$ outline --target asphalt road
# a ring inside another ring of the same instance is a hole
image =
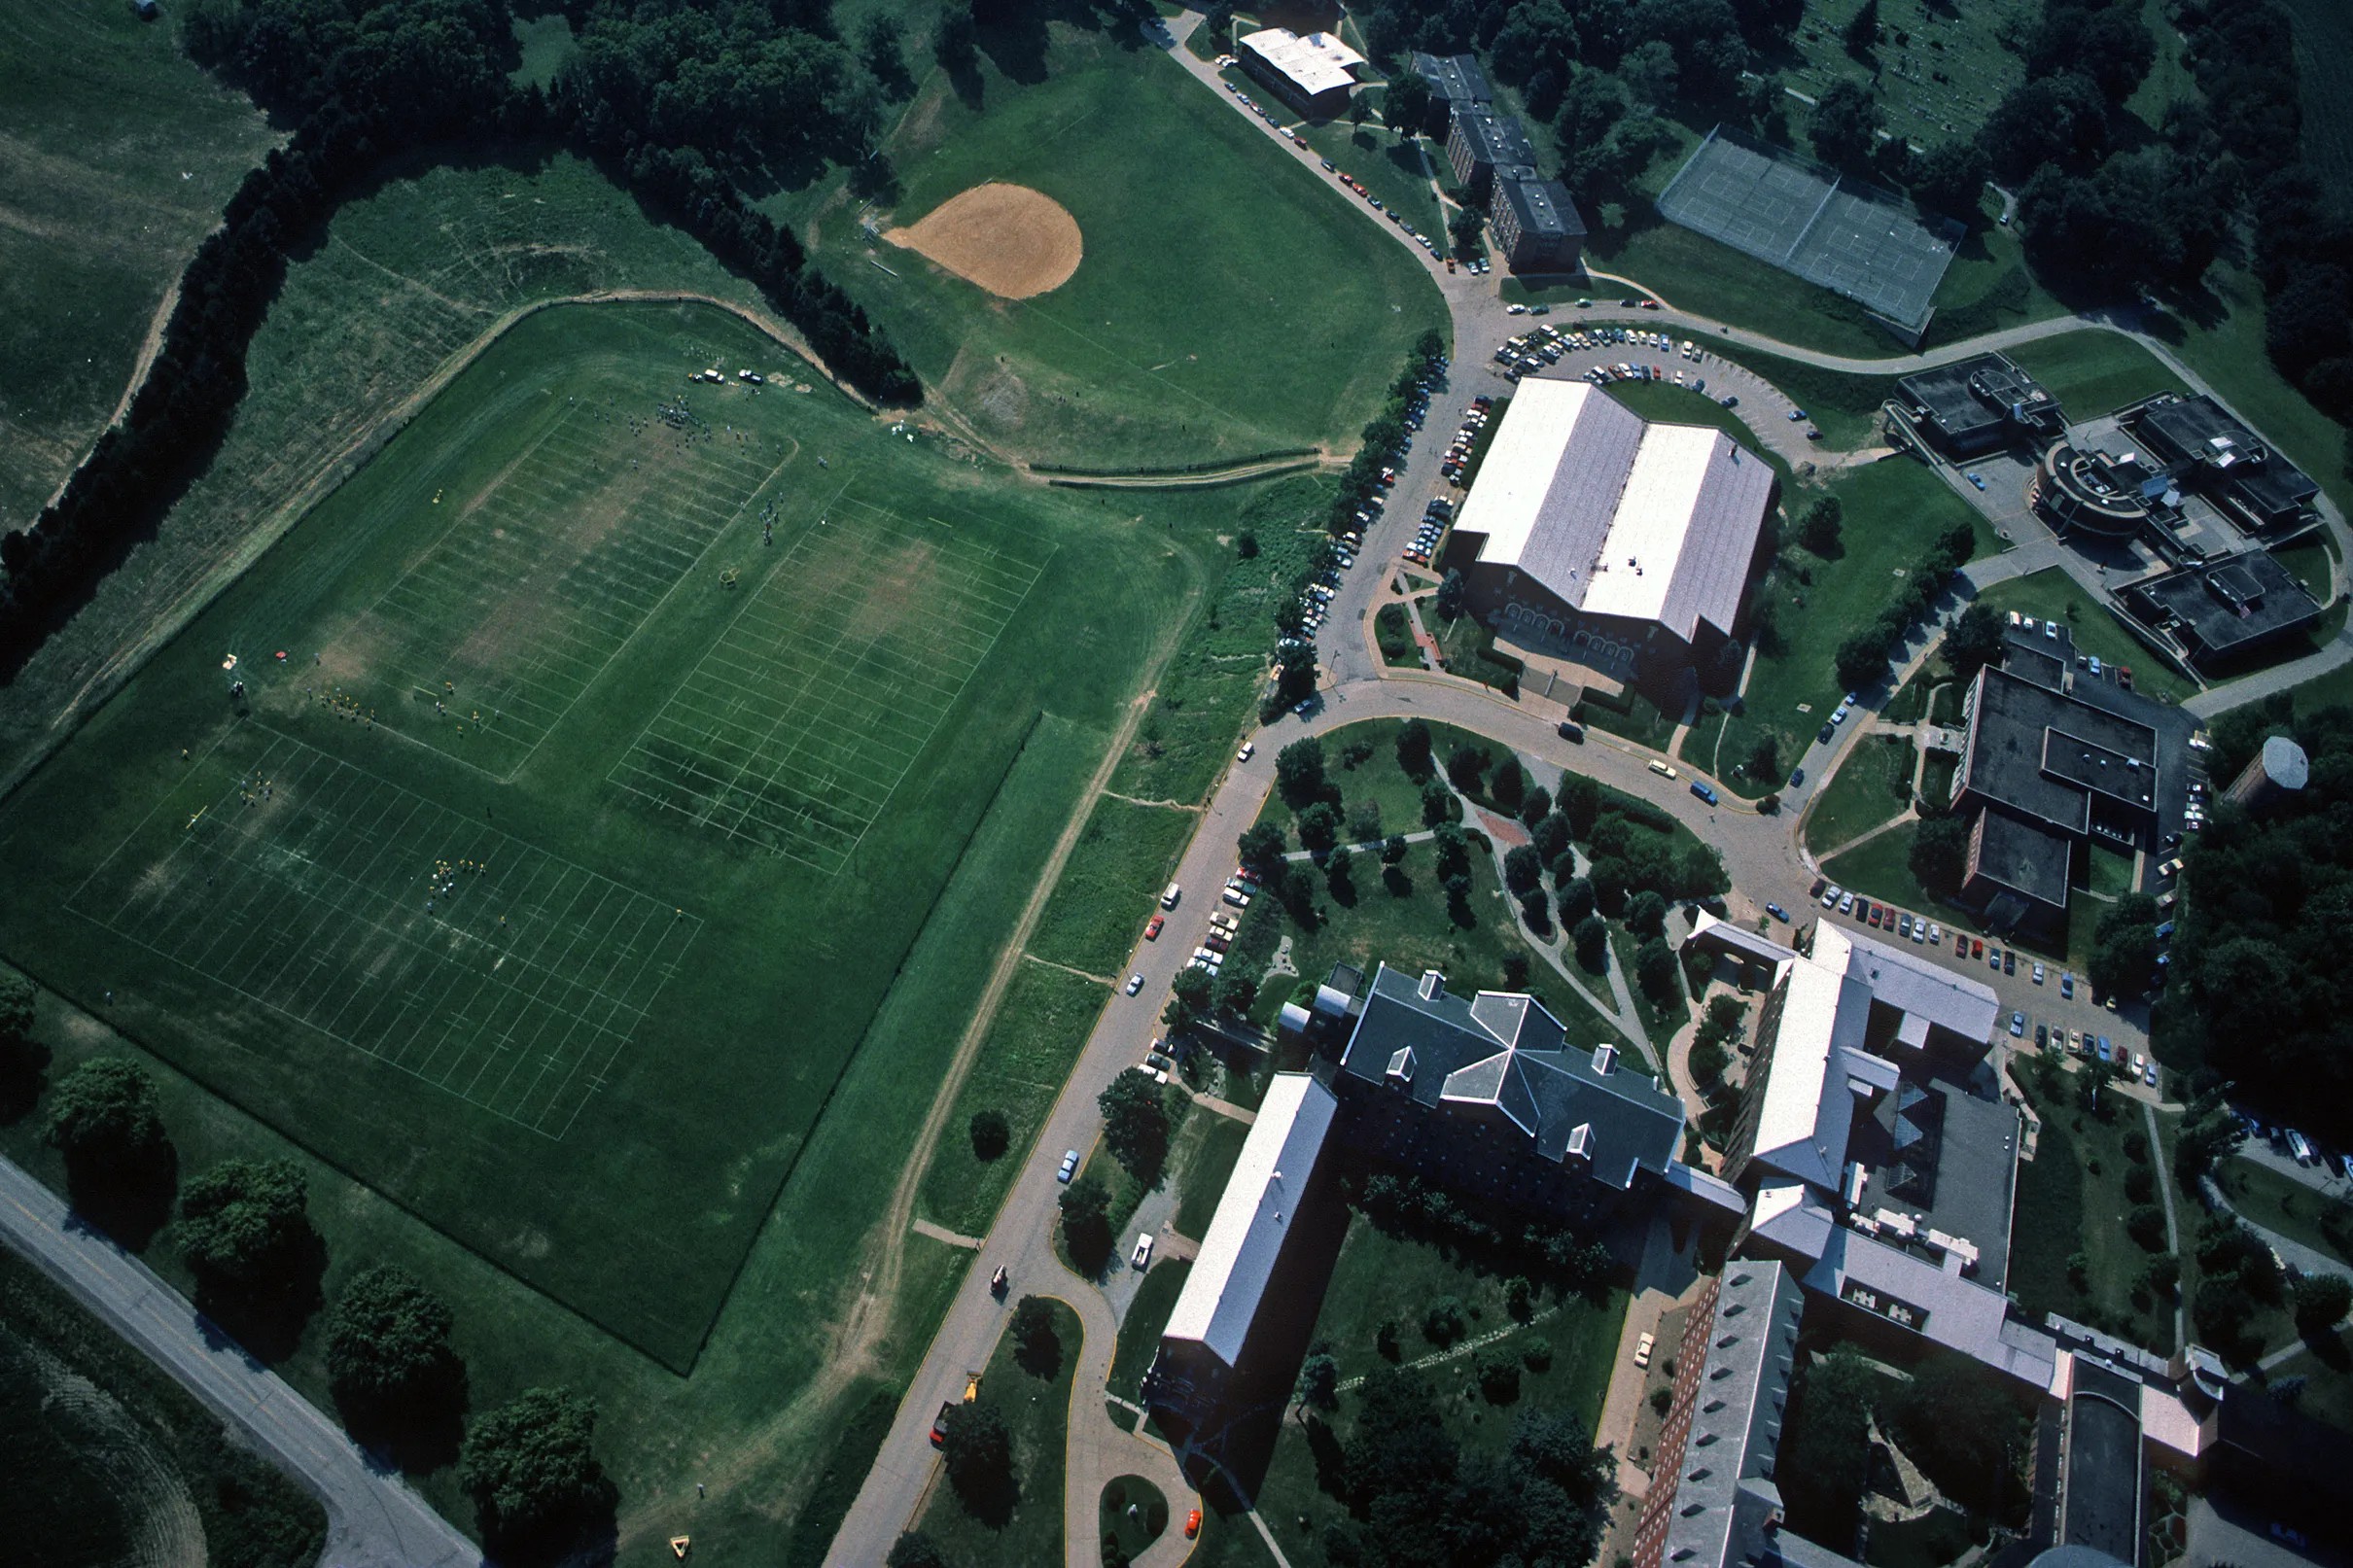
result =
[[[485,1561],[478,1550],[393,1473],[380,1469],[325,1414],[226,1338],[140,1261],[71,1217],[64,1202],[12,1162],[0,1160],[0,1235],[321,1500],[330,1516],[325,1568],[478,1568]]]

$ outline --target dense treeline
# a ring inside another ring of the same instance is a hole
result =
[[[897,54],[895,31],[871,27],[862,60],[829,38],[825,5],[798,16],[781,5],[758,14],[684,4],[588,7],[581,54],[551,96],[511,85],[512,18],[505,0],[195,0],[183,24],[187,50],[298,128],[244,180],[187,269],[153,369],[121,423],[107,432],[35,528],[0,536],[0,669],[18,666],[139,539],[148,536],[219,446],[245,388],[245,354],[283,280],[289,255],[317,239],[338,203],[379,173],[390,156],[477,146],[484,138],[579,148],[755,284],[842,379],[882,402],[919,402],[918,379],[861,309],[811,264],[797,239],[752,207],[736,181],[762,160],[793,153],[849,157],[875,123],[873,100]]]
[[[2292,733],[2311,760],[2309,783],[2283,804],[2254,817],[2224,801],[2188,850],[2164,989],[2153,1015],[2153,1038],[2162,1059],[2180,1068],[2199,1063],[2238,1085],[2238,1094],[2334,1144],[2353,1142],[2353,994],[2340,950],[2346,920],[2353,917],[2353,709],[2331,708],[2291,720],[2284,697],[2224,716],[2215,725],[2214,778],[2231,779],[2268,734]]]

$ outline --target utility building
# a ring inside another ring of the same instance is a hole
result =
[[[1355,69],[1365,63],[1363,57],[1331,33],[1312,33],[1302,36],[1283,28],[1268,28],[1245,36],[1237,43],[1237,55],[1244,68],[1271,88],[1297,112],[1311,119],[1329,119],[1345,113],[1356,83]]]

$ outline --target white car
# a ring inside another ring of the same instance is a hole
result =
[[[1821,907],[1835,911],[1844,890],[1835,885],[1827,887],[1820,899]]]
[[[1060,1164],[1057,1175],[1057,1181],[1066,1185],[1071,1180],[1079,1162],[1079,1154],[1076,1149],[1067,1150]]]
[[[1131,1254],[1131,1266],[1140,1271],[1147,1268],[1153,1245],[1153,1237],[1148,1233],[1143,1233],[1139,1236]]]
[[[1143,983],[1143,978],[1140,972],[1134,972],[1128,979],[1124,988],[1126,995],[1135,996],[1140,993]]]
[[[1254,754],[1254,742],[1246,742],[1237,752],[1237,761],[1246,762]]]

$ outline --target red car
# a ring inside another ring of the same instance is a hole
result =
[[[1145,940],[1156,940],[1165,924],[1165,916],[1155,914],[1150,920],[1144,932]]]
[[[1202,1521],[1202,1514],[1199,1508],[1190,1509],[1186,1521],[1184,1533],[1187,1539],[1194,1539],[1198,1537]]]
[[[1874,927],[1879,927],[1882,923],[1882,907],[1874,903],[1868,918],[1870,925]]]

